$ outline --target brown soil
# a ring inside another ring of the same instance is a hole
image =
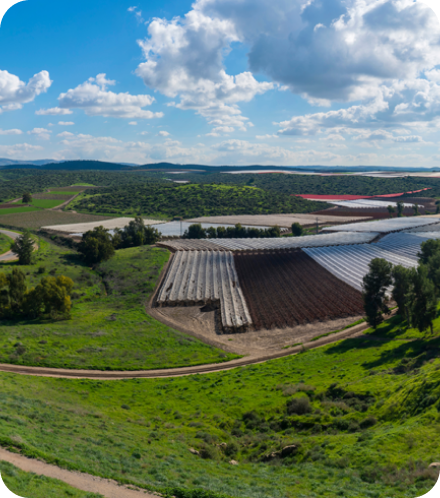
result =
[[[91,493],[98,493],[107,498],[156,498],[161,495],[151,493],[132,486],[129,487],[120,485],[115,481],[94,476],[87,474],[66,470],[43,462],[35,459],[31,459],[15,453],[10,452],[0,447],[0,459],[9,462],[24,471],[42,475],[62,481],[78,489]]]

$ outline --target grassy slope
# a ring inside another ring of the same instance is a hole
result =
[[[85,492],[74,488],[61,481],[34,474],[35,473],[24,472],[9,463],[0,461],[0,470],[2,478],[8,489],[20,497],[35,498],[62,498],[66,497],[75,498],[103,498],[98,494]]]
[[[13,241],[11,238],[1,233],[0,234],[0,255],[10,250],[10,246]]]
[[[414,330],[405,331],[397,317],[376,332],[295,356],[230,371],[172,379],[144,379],[108,382],[35,378],[0,374],[1,407],[0,440],[2,445],[20,448],[25,454],[37,456],[60,465],[160,489],[167,487],[174,496],[195,498],[203,495],[182,493],[177,488],[212,490],[207,496],[217,496],[220,491],[236,498],[334,498],[338,497],[409,498],[422,495],[434,486],[433,475],[427,471],[428,463],[440,460],[438,441],[440,435],[439,418],[440,381],[439,338],[424,339]],[[306,415],[287,414],[286,407],[290,400],[306,396],[307,390],[314,410]],[[264,463],[264,456],[291,443],[300,445],[296,456]],[[328,390],[332,383],[355,394],[342,401],[330,397]],[[358,425],[370,416],[377,417],[377,425],[362,429]],[[234,451],[225,457],[217,446],[218,442],[227,442]],[[189,453],[192,447],[204,452],[206,459]],[[232,457],[241,464],[234,467],[227,462]],[[359,401],[363,394],[368,401]],[[440,330],[439,318],[435,330]]]
[[[43,241],[35,266],[22,268],[27,272],[29,284],[35,286],[42,276],[47,276],[53,269],[56,276],[62,274],[72,278],[75,283],[73,298],[72,319],[61,321],[37,320],[1,321],[0,348],[0,362],[51,367],[125,370],[165,368],[226,361],[237,356],[228,354],[172,329],[148,316],[142,307],[153,291],[160,273],[169,256],[167,250],[147,247],[119,250],[114,258],[104,264],[95,272],[84,266],[76,253]],[[0,264],[0,271],[12,268],[16,263]],[[38,273],[39,266],[44,269],[44,273]],[[104,286],[100,275],[104,277]]]

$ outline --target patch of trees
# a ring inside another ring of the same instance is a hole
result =
[[[440,298],[440,240],[427,240],[421,244],[421,251],[418,255],[419,259],[419,264],[417,268],[407,268],[400,265],[395,266],[383,259],[377,258],[371,261],[369,273],[364,277],[364,287],[363,294],[365,310],[368,323],[375,328],[384,320],[382,314],[390,313],[388,292],[391,288],[391,296],[398,306],[398,312],[406,321],[408,325],[418,329],[422,332],[428,329],[433,333],[433,322],[437,315],[438,302]]]
[[[192,218],[200,216],[247,214],[302,213],[315,211],[326,207],[325,203],[308,201],[298,197],[246,186],[204,184],[200,185],[180,185],[156,183],[157,184],[141,184],[120,186],[98,191],[88,191],[89,194],[100,194],[86,197],[76,202],[75,209],[83,212],[107,214],[133,214],[154,216],[159,214],[171,218],[175,217]]]
[[[28,204],[32,202],[32,197],[31,193],[27,192],[24,192],[22,198],[22,203]]]
[[[213,227],[203,228],[201,224],[194,224],[189,226],[187,230],[184,233],[182,238],[187,239],[211,239],[234,238],[274,238],[282,236],[281,235],[280,227],[276,226],[265,229],[261,229],[254,227],[243,227],[241,224],[237,224],[233,227]]]
[[[156,229],[150,226],[145,226],[143,218],[137,217],[122,229],[115,229],[113,235],[106,229],[100,226],[84,233],[81,240],[78,245],[78,250],[82,255],[85,262],[91,266],[109,260],[114,254],[116,249],[155,244],[161,238],[161,233]]]
[[[56,277],[50,276],[42,278],[35,288],[28,288],[26,284],[26,278],[24,272],[18,268],[13,268],[12,273],[0,273],[0,318],[22,318],[20,317],[33,318],[48,315],[53,318],[58,317],[68,317],[71,307],[71,300],[70,296],[74,283],[69,277],[61,276]]]
[[[31,235],[30,231],[26,231],[18,237],[11,245],[11,251],[18,256],[18,263],[21,265],[28,265],[32,264],[33,255],[34,247],[34,240]]]

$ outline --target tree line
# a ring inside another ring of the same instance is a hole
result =
[[[235,226],[223,227],[224,226],[203,228],[200,223],[190,225],[181,238],[188,239],[212,239],[235,238],[273,238],[280,237],[281,235],[280,227],[276,226],[265,229],[261,229],[256,227],[244,227],[240,224],[236,224]]]
[[[407,268],[401,265],[393,265],[384,259],[380,258],[373,259],[370,263],[368,273],[363,280],[363,291],[364,307],[368,323],[375,328],[384,320],[383,314],[390,314],[389,302],[390,297],[397,303],[398,312],[409,326],[416,328],[423,332],[428,329],[433,333],[433,322],[437,315],[438,302],[440,298],[440,240],[431,239],[422,243],[421,250],[418,254],[419,262],[417,268]]]

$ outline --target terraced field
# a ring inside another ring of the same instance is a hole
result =
[[[157,297],[157,305],[162,306],[180,306],[201,304],[220,303],[221,319],[223,331],[242,331],[248,328],[252,323],[251,317],[238,279],[232,253],[228,252],[198,251],[193,252],[179,251],[174,256]]]

